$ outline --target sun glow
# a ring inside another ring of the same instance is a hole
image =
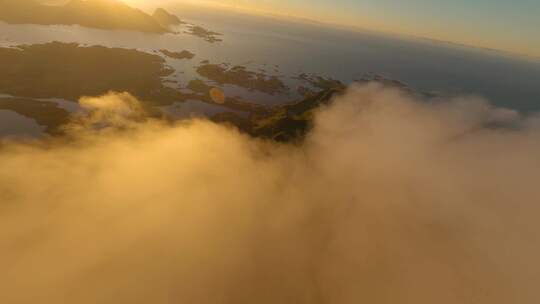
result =
[[[262,1],[228,0],[219,1],[209,0],[158,0],[154,1],[140,0],[122,0],[126,3],[146,10],[150,10],[158,6],[172,7],[182,5],[192,10],[210,8],[216,8],[241,12],[258,15],[264,15],[299,20],[305,20],[357,30],[364,29],[401,35],[426,38],[483,48],[495,49],[532,56],[540,56],[540,42],[529,39],[522,39],[524,27],[510,27],[505,25],[504,14],[497,19],[485,17],[486,11],[466,12],[456,11],[456,16],[450,17],[446,15],[435,18],[439,12],[436,5],[425,6],[423,10],[412,10],[412,7],[419,4],[412,4],[404,14],[399,3],[389,6],[393,1],[386,3],[376,3],[372,1],[364,1],[354,4],[347,1],[335,1],[340,4],[323,3],[319,1],[312,3],[303,0],[285,1],[270,0]],[[470,19],[473,13],[479,16]]]

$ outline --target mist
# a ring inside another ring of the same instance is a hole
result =
[[[494,107],[479,97],[427,100],[374,83],[350,88],[330,105],[317,110],[313,128],[301,143],[283,144],[249,137],[230,126],[194,119],[171,124],[146,117],[138,101],[127,93],[115,93],[80,100],[86,110],[65,127],[67,137],[25,141],[5,141],[0,144],[0,303],[15,303],[296,303],[476,303],[535,303],[539,302],[540,270],[540,212],[540,116]]]

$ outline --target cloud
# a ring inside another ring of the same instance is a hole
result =
[[[97,97],[83,97],[78,101],[82,111],[74,116],[71,122],[62,127],[65,131],[77,137],[81,137],[82,133],[91,132],[97,130],[113,130],[113,132],[123,128],[138,128],[142,125],[138,125],[145,120],[147,116],[143,107],[139,101],[129,93],[123,93],[111,92],[105,95]]]
[[[0,299],[2,303],[396,303],[538,303],[540,240],[538,218],[540,207],[540,118],[496,108],[477,98],[422,101],[400,91],[372,84],[354,87],[316,114],[315,125],[302,144],[287,145],[253,139],[231,128],[199,119],[168,125],[138,116],[139,107],[131,96],[123,94],[81,100],[90,110],[76,121],[69,139],[52,139],[29,143],[4,143],[0,151]]]

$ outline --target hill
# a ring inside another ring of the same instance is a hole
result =
[[[170,29],[172,25],[173,26],[183,24],[184,22],[179,19],[176,15],[168,13],[165,9],[161,8],[157,8],[159,9],[156,9],[152,16],[160,25],[161,26],[166,29]]]
[[[64,5],[46,5],[34,0],[0,0],[0,20],[12,24],[68,25],[72,25],[77,24],[83,26],[94,28],[114,30],[128,30],[155,33],[164,33],[169,32],[168,27],[161,26],[162,20],[157,20],[153,17],[138,9],[130,7],[122,2],[115,0],[72,0]],[[159,16],[166,14],[172,19],[176,16],[168,14],[165,10],[160,10]]]

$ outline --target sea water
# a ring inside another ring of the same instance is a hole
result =
[[[540,60],[489,50],[479,49],[416,38],[394,36],[365,31],[355,31],[314,24],[291,22],[271,18],[223,15],[218,18],[203,15],[191,16],[185,20],[223,34],[223,42],[209,43],[200,38],[186,34],[182,28],[178,29],[180,33],[162,35],[124,31],[92,29],[76,26],[11,25],[0,23],[0,46],[11,46],[58,41],[112,47],[131,48],[160,55],[156,50],[165,49],[172,51],[189,50],[197,55],[191,60],[166,58],[167,64],[177,70],[170,78],[178,82],[173,85],[183,90],[191,79],[205,79],[196,73],[196,67],[204,60],[214,63],[225,63],[244,66],[251,70],[264,72],[267,76],[277,76],[290,88],[290,92],[274,95],[251,91],[232,85],[221,86],[225,93],[231,95],[244,95],[246,100],[268,104],[277,104],[299,99],[294,88],[300,84],[296,78],[300,73],[315,74],[340,80],[347,83],[373,75],[377,75],[402,82],[414,90],[440,96],[474,95],[486,98],[496,105],[524,111],[540,110]],[[219,85],[207,80],[211,85]]]

